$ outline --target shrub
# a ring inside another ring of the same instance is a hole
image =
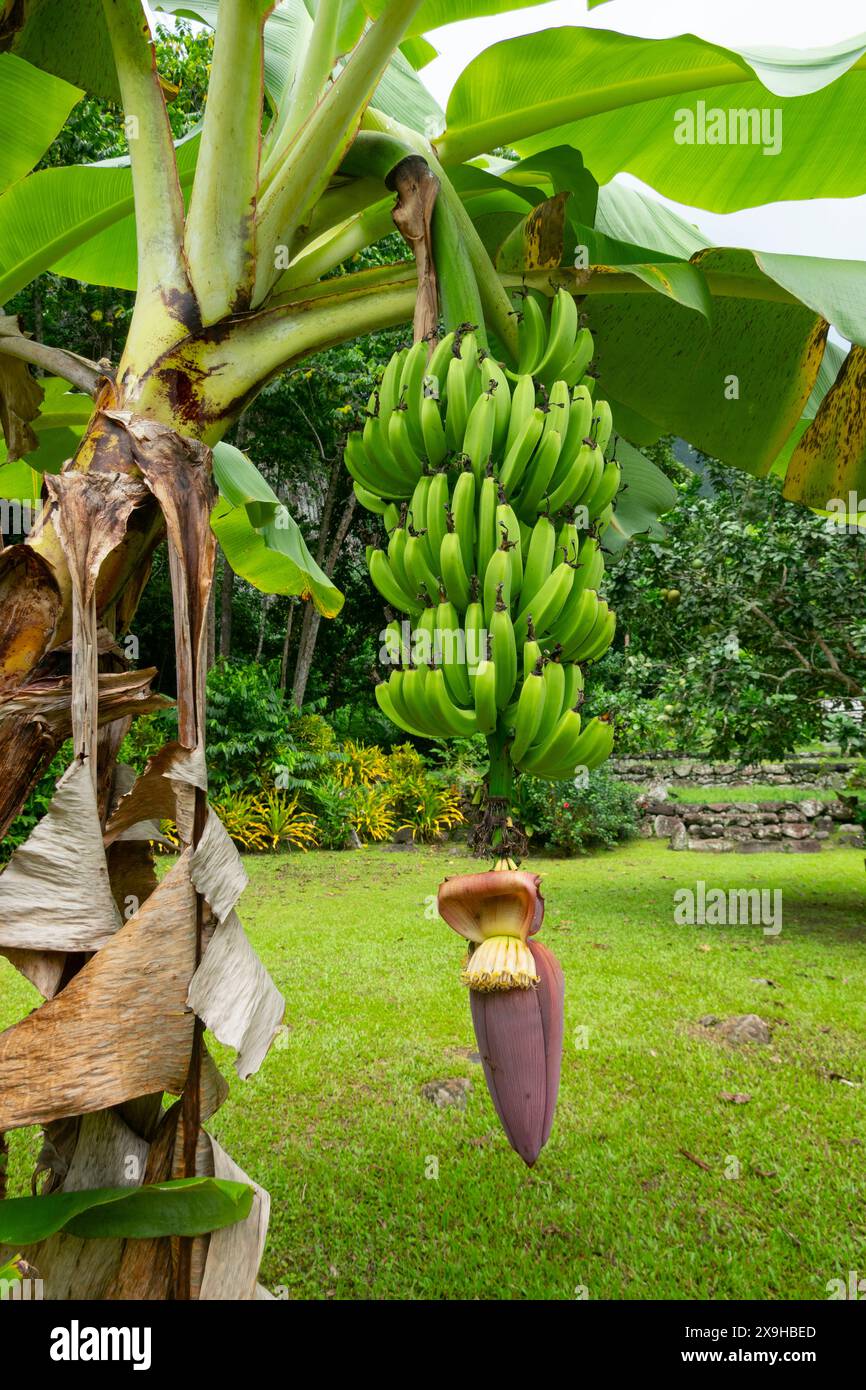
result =
[[[289,745],[289,715],[271,671],[267,665],[221,661],[209,672],[207,684],[207,757],[210,782],[214,788],[236,791],[250,790],[271,782],[274,767],[285,763]]]
[[[408,780],[394,796],[399,801],[402,819],[399,828],[411,830],[413,839],[428,842],[438,838],[446,831],[463,822],[464,818],[460,805],[461,794],[457,787],[439,785],[428,775],[423,773],[414,779]]]
[[[515,814],[530,836],[550,850],[567,857],[601,846],[608,848],[636,833],[638,820],[635,805],[636,790],[613,779],[606,769],[602,768],[590,774],[588,786],[579,789],[571,782],[550,783],[526,776],[518,778],[515,790]]]

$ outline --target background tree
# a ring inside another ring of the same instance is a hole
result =
[[[670,747],[724,759],[775,758],[816,741],[840,742],[849,751],[863,746],[862,708],[866,679],[866,622],[850,600],[866,583],[866,534],[785,503],[778,478],[748,479],[703,459],[697,475],[679,466],[664,444],[651,451],[678,481],[678,503],[666,519],[666,539],[623,554],[610,579],[611,600],[619,614],[627,645],[607,670],[604,693],[596,695],[622,711],[621,730],[631,752]]]

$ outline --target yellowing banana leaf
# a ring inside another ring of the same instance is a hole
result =
[[[211,515],[211,525],[233,569],[256,588],[268,593],[308,597],[325,617],[335,617],[344,603],[343,596],[318,566],[309,551],[299,528],[285,507],[249,459],[233,446],[221,442],[214,448],[214,475],[222,495]]]
[[[82,90],[44,72],[10,53],[1,53],[0,58],[0,194],[12,183],[26,175],[37,163],[63,126],[70,112],[82,95]]]
[[[844,501],[848,512],[856,513],[863,509],[863,498],[866,494],[866,348],[855,343],[842,363],[835,381],[821,402],[811,422],[807,423],[791,454],[785,477],[784,496],[826,512],[834,501]]]
[[[53,1193],[46,1196],[11,1198],[0,1204],[0,1243],[17,1247],[30,1246],[62,1230],[79,1238],[193,1236],[222,1228],[247,1217],[252,1204],[253,1192],[248,1184],[205,1177],[164,1181],[139,1187],[105,1188]]]
[[[861,127],[866,83],[866,37],[862,35],[831,48],[800,52],[767,49],[738,52],[688,34],[666,39],[646,39],[603,30],[562,27],[505,40],[483,51],[460,75],[448,101],[446,134],[438,144],[441,161],[452,165],[506,144],[524,157],[557,143],[575,144],[600,184],[626,169],[674,200],[723,212],[783,199],[856,196],[866,191],[866,150],[850,136]]]

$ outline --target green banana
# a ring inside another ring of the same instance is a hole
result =
[[[542,649],[540,644],[535,640],[534,636],[528,636],[523,645],[523,676],[525,680],[530,673],[534,671],[542,657]]]
[[[398,405],[402,405],[406,408],[408,429],[413,449],[420,456],[424,457],[426,450],[421,423],[421,413],[424,397],[423,381],[427,372],[428,344],[422,339],[413,344],[404,361],[400,377],[398,392]]]
[[[453,331],[448,333],[438,342],[431,355],[427,368],[427,377],[434,377],[439,381],[441,395],[445,384],[449,363],[454,354],[455,334]]]
[[[482,386],[479,370],[478,341],[474,331],[470,329],[462,335],[460,343],[460,361],[462,362],[466,392],[467,406],[470,410],[481,392]]]
[[[493,663],[496,669],[496,703],[498,709],[504,709],[510,701],[517,677],[517,649],[514,629],[508,607],[501,596],[498,600],[489,625],[491,647]],[[476,688],[478,678],[476,673]]]
[[[414,616],[420,615],[423,606],[401,586],[395,576],[385,553],[380,549],[372,549],[368,559],[368,566],[372,581],[381,595],[391,607]]]
[[[500,596],[507,606],[511,599],[511,563],[509,551],[502,544],[494,553],[489,562],[485,571],[483,585],[483,603],[485,615],[489,626]]]
[[[466,659],[465,635],[460,625],[455,605],[447,599],[439,603],[436,621],[442,671],[451,697],[458,704],[464,706],[471,704],[472,698]]]
[[[511,505],[507,501],[504,489],[500,483],[498,490],[499,499],[496,514],[496,524],[502,536],[501,547],[507,548],[511,566],[510,583],[510,601],[516,599],[522,589],[523,575],[522,542],[520,525]]]
[[[440,574],[449,599],[459,611],[465,611],[470,601],[470,581],[463,562],[460,538],[455,530],[448,530],[442,540],[440,552]]]
[[[559,436],[562,444],[567,438],[570,418],[571,396],[569,389],[563,381],[555,381],[548,394],[546,418],[544,428],[544,435],[555,431]]]
[[[528,618],[532,618],[536,632],[539,638],[545,637],[567,602],[574,580],[574,567],[563,560],[552,572],[536,594],[529,600],[522,594],[523,604],[515,624],[515,630],[519,641],[525,640]]]
[[[601,627],[593,632],[594,641],[588,647],[581,650],[578,659],[583,662],[587,662],[599,659],[609,648],[614,638],[616,626],[616,614],[605,605],[606,610]]]
[[[496,510],[498,502],[498,491],[496,482],[492,476],[487,476],[482,480],[478,495],[478,519],[476,533],[477,542],[476,551],[476,573],[483,579],[490,559],[497,547],[499,539],[496,529]]]
[[[507,376],[501,366],[488,353],[482,353],[479,365],[480,369],[482,390],[490,392],[494,396],[495,406],[495,420],[493,442],[493,449],[498,455],[503,453],[512,415],[512,404],[510,388]]]
[[[583,673],[580,666],[574,663],[563,663],[565,679],[563,702],[563,711],[570,708],[575,708],[582,695],[584,684]]]
[[[368,416],[364,424],[363,435],[364,448],[374,471],[374,476],[380,477],[383,483],[391,479],[399,479],[399,490],[388,494],[402,497],[415,486],[420,468],[415,466],[405,467],[394,453],[390,445],[389,431],[385,419],[377,416]]]
[[[545,691],[544,682],[540,672],[533,670],[523,681],[514,719],[514,734],[509,755],[514,763],[518,763],[534,740],[543,715],[545,704]]]
[[[472,407],[468,417],[462,444],[462,452],[469,459],[477,485],[482,481],[492,453],[494,432],[496,420],[496,406],[494,396],[488,392],[483,392]]]
[[[428,544],[431,567],[438,575],[440,566],[441,544],[447,529],[447,514],[449,503],[449,490],[447,476],[443,473],[436,473],[431,478],[426,498],[425,517]]]
[[[579,651],[592,631],[598,618],[599,600],[597,592],[593,589],[586,588],[576,595],[572,595],[559,621],[554,627],[551,637],[561,645],[564,659],[570,662],[575,660],[575,653]]]
[[[573,505],[586,489],[590,479],[595,477],[595,462],[597,451],[594,445],[583,444],[579,450],[576,457],[559,485],[550,492],[549,505],[551,512],[556,512],[569,505]]]
[[[410,531],[404,551],[404,564],[407,576],[418,592],[425,591],[434,604],[439,601],[439,579],[430,567],[427,556],[427,548],[423,537]]]
[[[416,483],[422,472],[422,461],[412,445],[409,429],[407,408],[397,407],[388,419],[388,443],[394,457],[408,479]]]
[[[604,454],[611,436],[613,427],[612,413],[609,403],[605,400],[599,400],[594,403],[593,420],[594,438],[602,454]]]
[[[555,718],[552,730],[542,741],[536,743],[523,758],[521,768],[540,776],[546,765],[558,764],[566,760],[569,748],[578,740],[581,724],[581,716],[575,711],[569,710]]]
[[[392,530],[388,543],[387,552],[388,560],[395,577],[402,588],[409,594],[413,593],[415,586],[407,574],[405,567],[405,550],[408,537],[408,533],[404,523]]]
[[[533,374],[544,353],[547,340],[547,323],[543,312],[531,293],[527,292],[524,299],[522,315],[519,321],[518,334],[518,374]]]
[[[378,458],[374,460],[369,454],[364,443],[363,435],[354,431],[347,439],[344,454],[344,461],[348,470],[355,481],[368,491],[387,497],[404,498],[411,494],[411,489],[399,472],[388,463]]]
[[[499,481],[511,496],[522,479],[543,431],[545,422],[545,413],[539,408],[534,408],[515,438],[514,442],[507,453],[499,475]]]
[[[401,692],[408,715],[417,726],[425,731],[427,736],[441,738],[445,736],[445,732],[440,723],[431,717],[427,702],[424,698],[426,679],[429,672],[426,665],[407,669],[402,674]]]
[[[611,459],[605,463],[601,479],[598,485],[585,504],[592,520],[596,519],[614,499],[621,485],[621,468],[617,460]]]
[[[426,706],[432,720],[454,737],[468,737],[479,731],[477,719],[474,710],[462,709],[453,701],[448,692],[443,672],[440,668],[429,670],[424,685],[423,695]]]
[[[495,662],[485,658],[478,666],[475,676],[473,692],[476,718],[479,731],[486,734],[492,733],[496,727],[498,715],[496,696],[497,683]]]
[[[375,686],[374,694],[380,708],[389,720],[405,732],[417,737],[426,737],[424,731],[417,727],[406,717],[398,712],[393,702],[393,692],[389,682],[383,682]]]
[[[473,577],[470,589],[470,600],[464,616],[464,629],[467,667],[470,683],[473,688],[477,670],[481,661],[487,659],[487,628],[482,604],[477,599],[478,585],[477,578]]]
[[[467,574],[473,574],[475,562],[475,533],[476,529],[475,510],[476,485],[474,476],[470,469],[460,473],[454,486],[451,506],[455,530],[459,536],[464,567]]]
[[[455,452],[462,451],[469,409],[466,388],[466,379],[462,360],[458,357],[452,357],[449,362],[446,380],[446,400],[445,431],[448,448]]]
[[[570,356],[560,370],[560,374],[569,386],[573,386],[577,382],[581,381],[592,359],[594,351],[594,345],[591,333],[587,328],[582,328],[577,334],[572,352]]]
[[[385,368],[379,387],[379,416],[386,421],[397,405],[399,396],[399,387],[403,366],[408,354],[406,349],[402,349],[393,354]]]
[[[572,359],[578,327],[578,310],[573,296],[560,287],[554,295],[550,313],[550,322],[545,353],[532,372],[544,385],[550,386],[559,376],[566,363]]]
[[[609,756],[613,742],[613,724],[603,717],[596,717],[575,733],[576,724],[565,725],[560,738],[553,746],[547,758],[535,760],[533,768],[536,774],[551,780],[560,780],[573,777],[579,769],[593,770]]]
[[[506,456],[513,448],[526,423],[536,409],[536,386],[531,374],[525,374],[518,377],[511,398],[511,411],[504,451]]]
[[[425,395],[421,403],[420,414],[423,447],[429,466],[433,468],[441,467],[447,456],[448,448],[438,400],[431,395]]]
[[[552,571],[555,554],[556,532],[553,524],[548,516],[539,516],[535,523],[525,561],[521,594],[523,609],[532,602]]]
[[[361,506],[372,513],[384,516],[388,506],[387,502],[381,497],[365,488],[353,479],[353,491],[357,500]]]
[[[427,520],[427,499],[429,494],[431,479],[429,475],[424,474],[418,481],[413,491],[408,508],[408,522],[411,529],[426,536]],[[427,556],[428,562],[433,569],[434,558],[427,547]]]
[[[580,643],[573,642],[568,653],[568,659],[580,662],[586,660],[586,654],[593,650],[606,631],[610,612],[607,602],[599,598],[595,620],[592,627]]]
[[[543,678],[545,685],[545,711],[549,703],[554,723],[559,718],[563,712],[565,690],[565,672],[560,660],[551,658],[544,663],[543,672]]]
[[[557,464],[561,447],[561,438],[555,430],[545,434],[535,452],[525,476],[526,481],[516,501],[516,509],[519,516],[529,524],[534,523],[541,503],[546,493]]]

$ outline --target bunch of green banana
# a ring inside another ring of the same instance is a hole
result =
[[[564,777],[575,767],[594,767],[611,751],[612,725],[602,718],[580,726],[585,666],[604,654],[613,639],[616,618],[598,592],[605,572],[601,541],[621,483],[610,406],[595,396],[595,379],[587,374],[594,350],[571,295],[557,290],[548,317],[532,292],[525,295],[520,313],[518,371],[510,372],[479,348],[471,326],[445,335],[431,352],[424,341],[393,355],[370,402],[364,430],[349,437],[344,455],[360,503],[383,519],[384,543],[366,550],[371,579],[386,603],[409,622],[390,624],[387,648],[393,669],[375,693],[381,708],[401,730],[437,740],[481,732],[505,740],[514,766],[543,777]]]

